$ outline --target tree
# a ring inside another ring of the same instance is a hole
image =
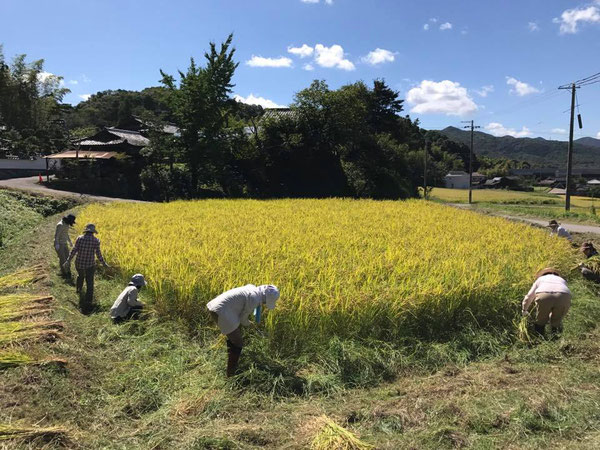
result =
[[[62,77],[47,73],[43,71],[44,60],[42,59],[27,63],[25,54],[16,56],[10,66],[6,61],[0,45],[0,152],[7,153],[15,153],[23,157],[49,153],[64,147],[67,142],[67,133],[64,125],[65,109],[61,103],[64,97],[70,91],[62,86]]]
[[[192,193],[196,195],[201,184],[207,186],[213,186],[220,174],[222,168],[223,132],[228,119],[235,107],[229,97],[233,89],[232,79],[238,64],[233,61],[235,50],[231,46],[234,35],[230,34],[225,42],[221,44],[218,52],[215,43],[210,42],[210,51],[205,54],[206,66],[202,67],[196,65],[195,61],[192,57],[186,73],[179,71],[179,85],[174,78],[161,70],[162,82],[170,94],[168,101],[174,115],[175,121],[181,130],[181,137],[185,151],[185,158],[191,174]]]

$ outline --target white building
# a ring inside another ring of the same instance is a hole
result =
[[[469,189],[469,174],[464,171],[450,171],[444,178],[446,188],[463,189]]]

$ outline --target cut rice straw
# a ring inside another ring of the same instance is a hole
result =
[[[375,447],[360,440],[352,433],[346,429],[338,425],[326,416],[322,416],[318,420],[321,424],[320,428],[313,440],[311,444],[311,449],[316,450],[363,450],[374,449]]]
[[[59,427],[53,427],[41,428],[35,427],[15,426],[4,424],[0,424],[0,440],[7,440],[16,439],[29,440],[41,437],[47,439],[65,438],[68,433],[66,429]]]

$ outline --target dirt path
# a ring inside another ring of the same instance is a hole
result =
[[[600,234],[600,226],[577,224],[560,221],[561,225],[570,232]],[[524,222],[544,227],[549,223],[548,219],[531,218],[519,216],[514,216],[500,213],[486,212],[488,214],[505,218],[509,220]],[[478,211],[467,204],[455,203],[449,203],[449,205],[457,208]]]
[[[98,196],[83,194],[67,191],[52,189],[42,184],[38,184],[38,176],[33,177],[17,178],[5,180],[0,180],[0,188],[5,188],[19,190],[27,192],[62,197],[68,197],[88,201],[109,202],[113,202],[117,201],[122,202],[143,202],[139,200]]]

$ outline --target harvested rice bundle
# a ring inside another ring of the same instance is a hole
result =
[[[314,438],[311,444],[311,449],[316,450],[367,450],[375,447],[364,442],[359,439],[352,433],[346,429],[338,425],[325,415],[316,420],[319,424],[319,429]]]

